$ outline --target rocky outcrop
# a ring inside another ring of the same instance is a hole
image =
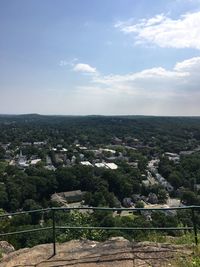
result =
[[[0,241],[0,252],[2,257],[4,257],[8,254],[14,251],[15,251],[14,247],[6,241]]]
[[[167,244],[163,244],[147,242],[130,242],[126,239],[117,237],[119,238],[113,238],[107,241],[100,243],[100,242],[84,240],[80,241],[72,241],[61,244],[57,244],[57,254],[52,257],[52,244],[39,245],[29,249],[27,248],[16,251],[8,255],[0,264],[1,267],[12,267],[16,266],[33,267],[65,267],[63,266],[72,267],[108,267],[112,266],[119,267],[148,267],[146,266],[160,267],[173,266],[171,263],[174,257],[186,257],[192,254],[193,250],[191,246],[178,246]]]

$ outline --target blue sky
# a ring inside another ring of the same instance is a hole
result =
[[[199,103],[200,99],[200,78],[198,74],[200,70],[200,0],[192,0],[85,0],[0,0],[0,113],[29,113],[78,115],[91,114],[117,115],[122,114],[177,115],[200,115]]]

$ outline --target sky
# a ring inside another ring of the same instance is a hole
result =
[[[0,114],[22,114],[29,113],[71,115],[150,115],[173,116],[200,116],[200,0],[66,0],[0,0]]]

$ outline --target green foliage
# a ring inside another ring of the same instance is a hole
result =
[[[23,248],[26,247],[32,247],[39,244],[50,243],[52,242],[52,231],[37,231],[39,232],[27,233],[23,234],[19,234],[14,236],[7,237],[6,241],[7,240],[10,243],[17,249]],[[39,228],[39,226],[27,225],[21,225],[17,227],[17,229],[18,231],[31,230],[35,228]],[[12,230],[16,229],[13,226]]]
[[[166,234],[168,233],[163,233],[152,231],[145,235],[147,236],[141,237],[141,241],[147,241],[159,243],[165,243],[177,245],[194,245],[194,233],[192,232],[181,233],[180,235],[173,236]],[[200,238],[200,234],[198,234],[198,241]],[[197,246],[197,249],[199,249],[199,246]]]
[[[144,203],[142,201],[138,201],[137,203],[136,201],[135,208],[144,208]]]
[[[5,156],[5,151],[0,145],[0,160],[4,158]]]
[[[4,209],[8,208],[7,207],[8,199],[8,195],[7,193],[5,184],[0,184],[0,207]]]
[[[164,189],[159,189],[157,195],[159,203],[162,203],[163,204],[164,202],[165,204],[168,198],[168,194],[166,190]]]
[[[10,221],[8,217],[3,217],[1,218],[0,219],[0,233],[8,232],[10,227]],[[6,212],[2,209],[0,209],[0,215],[4,215],[5,213]]]
[[[175,193],[176,195],[178,191],[178,196],[180,196],[183,203],[187,205],[200,205],[200,198],[197,190],[196,189],[196,185],[200,183],[200,153],[197,152],[190,155],[182,156],[179,164],[175,164],[167,159],[165,157],[161,159],[159,166],[159,172],[173,185],[176,190],[178,189],[179,190]]]
[[[3,161],[0,161],[0,180],[1,182],[2,178],[7,166],[7,163]]]
[[[173,266],[178,267],[199,267],[200,265],[200,248],[198,247],[197,247],[194,252],[193,255],[188,256],[186,257],[187,256],[178,257],[172,262]]]
[[[105,233],[106,232],[102,230],[98,230],[78,229],[68,229],[63,231],[65,232],[60,234],[59,234],[57,239],[59,243],[60,242],[65,242],[74,239],[83,239],[100,240],[98,241],[102,240]],[[82,213],[74,211],[73,210],[66,218],[65,216],[65,221],[63,227],[64,225],[69,226],[69,225],[73,226],[80,226],[87,227],[92,226],[92,217],[87,213]]]

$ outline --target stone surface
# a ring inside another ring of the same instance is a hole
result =
[[[6,241],[0,241],[0,251],[3,257],[4,257],[8,254],[14,251],[15,251],[14,247]]]
[[[158,267],[164,267],[171,266],[172,259],[178,256],[188,256],[192,254],[193,250],[191,246],[178,246],[166,244],[162,244],[147,242],[130,242],[122,238],[114,238],[101,243],[94,241],[90,241],[86,240],[78,241],[75,240],[61,244],[57,244],[57,254],[52,257],[52,244],[46,244],[37,246],[29,249],[27,248],[16,251],[10,254],[5,258],[4,258],[0,264],[1,267],[12,267],[17,266],[30,267],[65,267],[63,266],[72,267],[108,267],[112,266],[119,267],[151,267],[149,266]]]

